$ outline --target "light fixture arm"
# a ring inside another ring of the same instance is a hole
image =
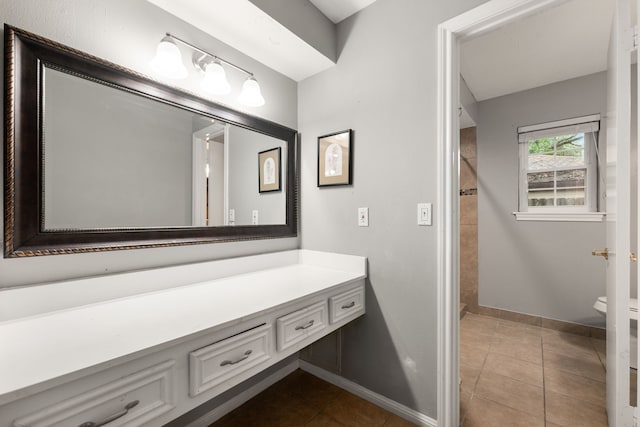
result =
[[[221,58],[218,56],[197,47],[192,44],[181,39],[167,32],[166,36],[194,50],[212,58],[236,69],[246,74],[251,77],[254,77],[254,74],[248,71],[247,70]]]

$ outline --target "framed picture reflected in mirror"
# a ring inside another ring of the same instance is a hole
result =
[[[281,191],[281,148],[278,147],[273,149],[263,151],[258,153],[259,165],[259,193]]]

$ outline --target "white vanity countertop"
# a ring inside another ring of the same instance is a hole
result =
[[[60,377],[153,348],[171,343],[199,332],[224,328],[268,312],[278,307],[366,277],[366,258],[360,257],[300,250],[297,264],[276,267],[193,284],[26,317],[0,323],[0,405],[30,393],[27,389]],[[210,269],[213,264],[226,262],[222,260],[206,264]],[[248,267],[253,257],[246,257]],[[112,280],[118,280],[118,275],[114,275]]]

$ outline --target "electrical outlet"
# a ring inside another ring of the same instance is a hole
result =
[[[230,223],[234,223],[235,221],[235,209],[229,209],[228,216],[228,220]]]
[[[252,213],[252,225],[258,225],[259,223],[259,217],[258,210],[253,210]]]
[[[369,215],[368,208],[366,207],[360,207],[362,208],[358,208],[358,226],[363,227],[368,227],[369,225]]]

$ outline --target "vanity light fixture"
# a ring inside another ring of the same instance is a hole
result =
[[[223,64],[245,73],[247,77],[238,100],[241,104],[253,107],[258,107],[266,104],[257,81],[252,73],[232,63],[199,48],[167,32],[156,50],[156,55],[151,62],[151,66],[154,71],[165,78],[177,79],[187,77],[187,71],[182,61],[182,57],[178,48],[176,42],[188,47],[194,51],[192,63],[195,69],[203,73],[204,77],[201,82],[201,89],[208,94],[217,95],[224,95],[231,92],[231,87],[226,78],[226,74]]]
[[[256,107],[264,105],[265,101],[261,93],[258,83],[254,77],[250,76],[243,84],[243,88],[241,93],[238,99],[240,103],[249,106]]]
[[[226,78],[226,74],[219,60],[207,61],[201,68],[196,61],[196,68],[203,70],[204,76],[200,85],[203,91],[215,95],[224,95],[231,92],[231,87]]]
[[[170,36],[167,34],[157,46],[155,57],[151,60],[150,65],[154,71],[164,77],[171,79],[181,79],[186,78],[188,74],[187,70],[182,61],[182,56],[177,46]]]

